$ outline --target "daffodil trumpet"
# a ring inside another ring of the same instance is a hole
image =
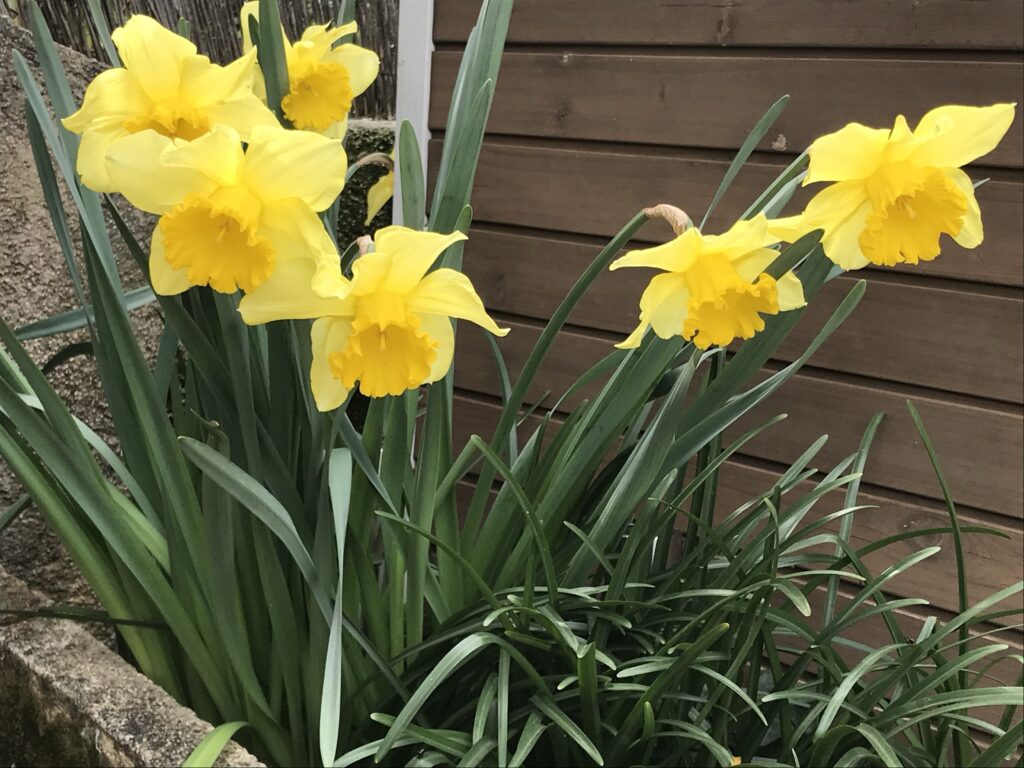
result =
[[[450,268],[430,269],[444,250],[467,238],[460,232],[445,235],[392,226],[379,230],[374,236],[374,249],[354,260],[351,280],[344,278],[336,261],[332,290],[318,289],[313,279],[313,267],[310,261],[293,260],[270,279],[243,298],[238,308],[245,323],[253,325],[283,319],[315,319],[311,332],[312,351],[311,386],[318,410],[327,411],[340,407],[354,388],[369,397],[394,396],[444,378],[451,366],[454,350],[453,318],[467,320],[498,336],[504,336],[509,330],[499,328],[487,312],[468,277]]]
[[[313,133],[261,126],[254,129],[244,150],[238,132],[221,125],[194,141],[173,140],[152,130],[132,135],[111,148],[106,169],[127,199],[138,208],[160,216],[151,241],[150,279],[157,294],[175,295],[192,286],[207,285],[219,292],[253,291],[291,260],[303,260],[313,265],[310,279],[332,288],[338,256],[334,242],[316,214],[330,206],[344,186],[347,162],[341,143]]]

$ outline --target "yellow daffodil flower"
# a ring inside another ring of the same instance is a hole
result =
[[[246,140],[254,126],[277,125],[277,120],[252,90],[256,58],[249,54],[222,68],[198,53],[195,44],[165,28],[148,16],[134,15],[111,34],[124,66],[103,71],[88,86],[80,109],[62,121],[68,130],[82,135],[77,162],[78,173],[86,186],[98,192],[118,191],[106,171],[106,151],[121,138],[150,129],[170,138],[191,140],[203,135],[217,124],[232,126]]]
[[[637,348],[649,327],[663,340],[680,335],[702,349],[715,345],[725,346],[737,338],[748,339],[765,327],[761,315],[799,308],[805,304],[802,285],[792,271],[777,281],[763,271],[780,255],[768,246],[778,241],[769,233],[765,217],[760,215],[751,220],[738,222],[725,234],[705,237],[695,228],[690,228],[670,242],[660,246],[630,252],[610,265],[611,270],[627,267],[648,267],[664,271],[651,280],[640,301],[640,323],[631,335],[617,347]]]
[[[290,90],[282,99],[281,106],[284,116],[297,128],[316,132],[340,139],[346,134],[348,116],[353,100],[373,83],[379,73],[379,58],[374,52],[351,43],[334,46],[338,39],[356,33],[356,22],[331,29],[326,25],[314,25],[307,28],[299,41],[292,44],[282,30]],[[244,50],[249,51],[253,46],[249,31],[249,17],[258,18],[258,0],[252,0],[242,5],[241,24]]]
[[[816,140],[809,149],[809,171],[803,183],[834,182],[814,196],[802,214],[772,222],[772,231],[790,241],[810,229],[824,229],[823,247],[830,259],[845,270],[858,269],[870,264],[889,266],[931,260],[939,256],[941,235],[949,235],[961,246],[972,250],[983,241],[982,221],[972,182],[961,167],[992,151],[1013,124],[1014,104],[999,104],[988,107],[944,106],[927,113],[912,132],[904,116],[897,116],[893,129],[874,129],[855,123]]]
[[[363,226],[369,226],[372,221],[394,195],[395,176],[393,164],[386,174],[380,177],[369,189],[367,195],[367,215]],[[394,162],[394,150],[389,156]]]
[[[442,268],[427,272],[442,252],[455,243],[467,239],[462,233],[442,235],[393,226],[380,229],[375,236],[375,249],[354,260],[352,281],[344,279],[336,262],[336,285],[332,291],[318,290],[312,283],[313,269],[310,263],[296,261],[242,299],[239,309],[246,324],[259,324],[279,319],[317,318],[312,327],[311,386],[318,409],[325,412],[339,407],[356,385],[363,394],[372,397],[397,395],[443,378],[450,368],[454,351],[454,336],[450,317],[468,320],[501,337],[509,331],[499,328],[487,313],[467,276],[455,270]]]
[[[265,282],[275,270],[296,258],[320,265],[321,287],[333,288],[333,274],[328,267],[338,264],[336,246],[315,212],[327,209],[344,186],[347,162],[341,143],[312,133],[261,126],[254,128],[244,151],[237,131],[220,125],[195,141],[172,140],[154,131],[139,132],[116,143],[108,152],[107,172],[124,195],[137,208],[160,216],[151,241],[150,279],[157,294],[174,295],[194,285],[209,285],[218,292],[250,291]]]

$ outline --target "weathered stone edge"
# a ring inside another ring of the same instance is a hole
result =
[[[22,698],[28,697],[41,718],[60,719],[81,736],[83,749],[93,751],[100,764],[158,766],[180,765],[212,727],[72,621],[48,619],[34,619],[0,628],[0,662],[8,675],[13,669],[20,680]],[[50,602],[0,568],[0,601],[5,607],[34,608]],[[256,768],[264,765],[244,749],[231,741],[217,764]]]

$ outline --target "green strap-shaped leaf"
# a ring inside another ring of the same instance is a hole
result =
[[[225,723],[215,728],[203,738],[182,764],[182,768],[211,768],[236,732],[248,723],[237,721],[235,722]]]

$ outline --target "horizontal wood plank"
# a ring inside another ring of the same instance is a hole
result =
[[[638,210],[664,201],[678,206],[699,220],[729,165],[727,160],[680,152],[641,153],[558,144],[487,141],[482,150],[473,197],[474,219],[478,221],[610,238]],[[985,242],[975,250],[966,250],[944,237],[942,255],[931,263],[897,268],[900,272],[1020,287],[1024,282],[1024,246],[1020,237],[1024,195],[1022,182],[993,180],[980,187],[977,193],[985,224]],[[730,225],[783,169],[780,164],[759,159],[746,164],[709,222],[707,232],[716,232]],[[639,233],[638,240],[661,243],[672,234],[663,223],[651,223]],[[819,185],[799,191],[787,210],[796,212]],[[440,142],[434,140],[430,146],[431,167],[435,170],[440,156]]]
[[[790,463],[823,433],[832,437],[818,460],[830,466],[857,449],[862,431],[875,411],[888,414],[872,450],[866,474],[871,484],[938,499],[942,495],[928,459],[907,413],[905,396],[885,389],[875,389],[801,373],[791,379],[773,396],[727,432],[727,440],[779,413],[790,413],[790,418],[744,448],[744,453],[757,458]],[[915,397],[958,503],[1020,519],[1023,515],[1019,468],[1024,464],[1024,416],[929,398]],[[613,349],[608,340],[567,330],[559,335],[529,394],[531,403],[550,390],[549,404],[554,402],[579,376]],[[500,392],[495,363],[481,331],[464,328],[458,335],[455,382],[462,389],[497,396]],[[498,341],[513,381],[539,335],[538,326],[509,321],[512,333]],[[580,397],[593,395],[595,387],[590,387]]]
[[[761,115],[780,95],[790,94],[790,103],[759,148],[798,153],[818,137],[853,121],[881,127],[891,126],[897,113],[903,113],[913,125],[929,108],[948,103],[988,104],[1017,101],[1024,90],[1024,62],[930,59],[698,55],[616,55],[585,53],[528,53],[512,51],[504,55],[488,131],[503,134],[736,150]],[[433,58],[430,128],[443,128],[461,55],[454,51],[437,51]],[[1021,112],[1001,145],[983,160],[984,164],[1020,168],[1024,159]]]
[[[881,274],[864,271],[829,282],[810,305],[805,318],[778,351],[778,359],[790,361],[800,354],[859,277],[869,277],[869,287],[858,309],[816,353],[813,365],[855,374],[1017,403],[1024,397],[1024,374],[1019,356],[1010,352],[1024,348],[1024,300],[976,292],[945,283],[926,285],[896,283],[885,280]],[[600,250],[597,245],[482,229],[471,231],[463,267],[490,308],[511,314],[546,320]],[[636,326],[640,295],[654,271],[631,269],[601,274],[572,316],[572,323],[625,335]],[[979,365],[985,368],[985,376],[978,376]]]
[[[510,43],[707,46],[901,48],[984,49],[1021,49],[1021,30],[1024,25],[1024,5],[1017,0],[988,0],[984,3],[959,0],[861,0],[855,3],[844,0],[713,0],[709,2],[669,2],[665,0],[630,0],[628,7],[620,0],[516,0],[509,35]],[[434,40],[464,43],[481,7],[479,0],[446,0],[435,4]]]
[[[956,610],[956,590],[949,587],[955,565],[950,536],[942,535],[911,540],[918,543],[900,543],[868,555],[865,562],[874,573],[878,573],[901,557],[926,546],[942,546],[942,551],[915,568],[909,569],[890,582],[889,593],[902,597],[920,597],[945,610]],[[939,507],[901,502],[877,493],[863,492],[858,503],[879,506],[856,513],[853,537],[855,545],[862,546],[903,532],[948,526],[948,517]],[[1019,554],[1024,543],[1019,529],[1009,528],[1007,539],[981,534],[964,535],[965,551],[971,565],[968,574],[970,595],[976,600],[1019,580]],[[771,487],[778,477],[777,473],[729,461],[723,470],[719,498],[719,514],[726,514]],[[455,447],[457,451],[473,433],[489,439],[501,411],[495,404],[461,393],[456,395]],[[822,499],[808,516],[807,523],[843,508],[842,494],[833,494]],[[536,428],[538,418],[530,417],[521,433],[524,438]],[[795,489],[785,497],[791,501],[799,498],[800,489]],[[962,525],[977,524],[969,515],[962,515]],[[1019,595],[1011,604],[1019,608]]]

